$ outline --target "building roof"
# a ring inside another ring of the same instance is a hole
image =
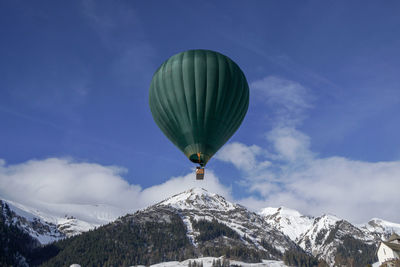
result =
[[[389,237],[388,242],[391,242],[395,240],[400,240],[400,236],[395,233],[394,233]]]
[[[387,242],[381,242],[384,244],[393,250],[393,251],[400,252],[400,244]]]

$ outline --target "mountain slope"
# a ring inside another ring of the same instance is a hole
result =
[[[376,245],[380,239],[393,231],[400,229],[399,225],[374,218],[367,224],[356,226],[346,221],[331,215],[316,217],[305,216],[294,210],[282,207],[278,208],[265,208],[259,214],[249,211],[243,206],[231,203],[224,198],[200,188],[194,188],[178,194],[147,208],[122,217],[106,225],[99,227],[99,222],[103,222],[112,217],[111,209],[102,206],[88,207],[88,213],[76,218],[69,216],[62,217],[47,212],[35,210],[20,204],[11,202],[1,202],[2,230],[3,237],[17,241],[7,244],[7,248],[16,248],[13,258],[17,266],[24,266],[28,263],[34,266],[47,260],[45,266],[66,265],[79,262],[82,266],[107,264],[109,265],[148,264],[202,257],[218,257],[223,256],[244,262],[261,262],[261,260],[284,260],[289,265],[299,265],[312,266],[318,262],[312,255],[332,265],[346,265],[363,266],[374,261]],[[60,241],[41,248],[40,244],[47,244],[56,240]],[[26,243],[27,247],[14,245]],[[5,262],[0,257],[0,263]]]
[[[263,259],[277,260],[282,259],[286,250],[295,251],[307,257],[303,250],[288,237],[267,224],[260,215],[249,211],[242,206],[230,203],[220,196],[210,193],[203,189],[195,188],[174,196],[150,207],[122,217],[111,223],[80,235],[52,244],[53,248],[58,251],[57,255],[46,262],[44,266],[66,265],[74,263],[78,263],[84,266],[109,264],[107,265],[132,265],[141,264],[145,265],[200,257],[213,256],[217,257],[221,256],[246,262],[259,262]]]
[[[189,240],[187,239],[185,226],[177,213],[167,209],[158,208],[150,211],[142,211],[131,215],[127,215],[118,219],[114,222],[85,233],[63,240],[51,245],[54,250],[58,251],[57,256],[50,259],[42,266],[68,266],[74,263],[78,263],[82,266],[125,266],[141,264],[146,265],[166,261],[179,260],[195,256]]]
[[[78,218],[74,216],[68,215],[68,211],[72,210],[70,206],[64,205],[65,211],[64,215],[54,214],[48,210],[40,210],[8,200],[0,200],[7,205],[12,213],[10,220],[20,228],[34,238],[38,240],[40,244],[47,244],[66,237],[69,237],[83,233],[101,225],[108,223],[116,219],[116,216],[111,213],[108,208],[97,204],[95,208],[85,205],[80,205],[79,209],[83,211],[87,210],[87,213],[82,215]],[[73,210],[78,210],[75,206]]]
[[[32,251],[40,245],[37,239],[33,238],[27,233],[18,226],[19,221],[15,214],[10,209],[8,205],[0,200],[0,266],[28,266],[29,259]]]
[[[10,201],[0,200],[0,265],[24,266],[35,265],[35,262],[40,262],[43,255],[50,252],[41,249],[41,246],[88,231],[100,225],[99,224],[91,223],[66,215],[62,217],[41,211]],[[48,254],[53,256],[53,253]]]
[[[266,252],[267,257],[271,259],[277,259],[281,257],[285,251],[292,249],[299,250],[298,246],[289,238],[266,223],[262,216],[249,211],[245,208],[239,205],[230,203],[220,196],[209,192],[200,188],[195,188],[172,197],[155,205],[158,207],[170,207],[178,210],[180,215],[187,226],[189,238],[195,247],[199,246],[198,241],[200,234],[195,228],[193,224],[197,221],[201,220],[211,222],[219,222],[224,224],[239,235],[238,242],[249,248]],[[208,244],[202,244],[203,246]]]
[[[375,237],[362,231],[345,220],[341,220],[334,216],[328,215],[323,215],[323,216],[315,218],[313,226],[308,231],[302,235],[298,241],[298,243],[302,248],[316,256],[325,260],[329,265],[338,264],[346,264],[352,260],[350,259],[357,259],[358,266],[365,266],[365,265],[376,261],[375,257],[376,243]],[[358,258],[359,254],[363,255],[359,260]]]
[[[13,225],[17,227],[37,240],[41,244],[46,244],[60,239],[65,237],[66,235],[58,230],[57,225],[43,220],[39,217],[34,216],[33,214],[19,208],[14,205],[10,204],[10,202],[6,202],[2,201],[3,209],[3,215],[6,221],[9,225]]]
[[[297,242],[300,237],[301,236],[312,227],[314,221],[314,217],[306,216],[301,214],[297,211],[283,207],[276,208],[269,207],[262,209],[259,213],[268,223],[288,236],[293,241]]]
[[[380,238],[384,240],[388,238],[392,233],[396,233],[400,234],[400,224],[391,222],[376,218],[372,218],[368,223],[364,224],[358,225],[358,228],[362,229],[364,231],[369,232],[374,235],[378,235]]]
[[[354,225],[333,215],[325,215],[318,217],[303,216],[299,212],[281,207],[279,208],[266,208],[260,211],[266,221],[286,234],[302,248],[307,252],[319,258],[324,260],[330,265],[343,265],[350,264],[351,261],[355,261],[355,266],[363,266],[376,261],[375,250],[378,243],[383,236],[382,233],[387,233],[390,225],[394,230],[396,225],[388,222],[379,224],[371,225],[360,227]]]

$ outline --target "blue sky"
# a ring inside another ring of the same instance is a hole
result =
[[[73,168],[87,164],[108,170],[130,190],[134,188],[143,195],[172,181],[188,180],[194,166],[171,144],[154,123],[148,105],[148,90],[153,73],[164,60],[181,51],[198,48],[215,50],[232,58],[244,71],[250,86],[250,106],[243,124],[219,154],[209,162],[207,172],[211,186],[206,184],[201,185],[255,209],[267,206],[284,205],[312,215],[328,212],[358,222],[375,216],[399,222],[400,216],[393,211],[400,200],[397,192],[389,191],[400,187],[400,104],[400,3],[396,1],[206,1],[199,2],[163,1],[72,1],[65,2],[43,1],[6,1],[0,1],[0,118],[1,128],[0,149],[2,189],[0,195],[20,200],[13,192],[35,186],[29,183],[15,187],[5,187],[13,176],[24,182],[25,167],[37,168],[54,163]],[[342,194],[349,196],[346,202],[340,200]],[[56,201],[50,196],[45,201]],[[168,193],[175,192],[172,186]],[[31,181],[42,181],[37,177]]]

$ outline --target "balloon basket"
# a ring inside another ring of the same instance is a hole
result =
[[[203,167],[196,167],[196,180],[202,180],[204,179],[204,175],[205,171]]]

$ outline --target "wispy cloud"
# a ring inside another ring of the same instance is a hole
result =
[[[306,111],[312,107],[313,98],[309,91],[309,89],[296,82],[295,82],[274,76],[268,76],[261,80],[255,81],[250,84],[250,88],[255,95],[254,99],[270,109],[274,127],[286,127],[288,126],[293,127],[301,123],[305,117]]]
[[[111,49],[116,47],[114,46],[120,44],[122,40],[119,38],[115,38],[119,34],[121,29],[125,29],[128,25],[132,26],[136,26],[135,29],[136,34],[138,34],[137,30],[140,25],[140,21],[134,9],[129,5],[123,2],[115,2],[111,3],[107,1],[101,1],[85,0],[80,2],[81,4],[81,11],[84,17],[92,28],[100,37],[104,45],[108,46]]]
[[[0,112],[3,112],[22,119],[35,123],[37,123],[45,126],[54,128],[59,130],[63,130],[63,128],[51,122],[38,117],[36,117],[26,113],[17,111],[15,110],[2,105],[0,105]]]
[[[110,74],[114,77],[114,82],[123,87],[127,87],[148,85],[154,70],[157,66],[153,64],[156,51],[153,45],[146,41],[146,33],[139,16],[133,6],[128,3],[118,2],[98,1],[86,0],[82,2],[82,13],[88,24],[99,36],[104,47],[109,50],[109,53],[114,55],[110,68]],[[126,34],[126,29],[128,29],[132,34]]]
[[[237,32],[231,35],[227,34],[222,34],[232,42],[237,44],[262,58],[269,63],[274,65],[289,73],[296,78],[305,80],[307,83],[311,84],[320,88],[331,89],[331,88],[335,89],[339,88],[335,83],[330,80],[316,71],[296,62],[287,52],[280,49],[268,43],[260,43],[260,40],[247,32],[241,34],[246,38],[237,38]],[[328,91],[333,91],[331,90],[325,90],[329,94],[333,94]]]

